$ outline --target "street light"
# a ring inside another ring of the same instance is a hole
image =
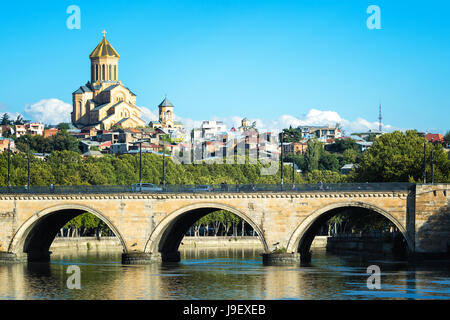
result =
[[[28,182],[27,189],[29,193],[30,190],[30,148],[29,137],[27,137],[27,151],[28,167]]]
[[[164,138],[168,135],[162,135],[163,138],[162,143],[163,162],[162,171],[162,178],[163,190],[165,187],[165,142]],[[160,140],[160,146],[161,144],[161,138]]]
[[[431,154],[431,169],[432,171],[431,170],[432,178],[432,184],[434,184],[434,143],[433,145],[434,138],[432,138],[431,141],[432,145]]]
[[[432,138],[431,141],[432,148],[431,149],[431,182],[433,185],[434,181],[434,143],[433,145],[434,138]],[[426,147],[427,141],[425,141],[424,144],[424,184],[426,184]]]
[[[284,132],[282,132],[281,135],[281,191],[283,188],[283,148],[284,136]]]
[[[139,144],[139,154],[140,158],[139,171],[139,184],[142,189],[142,143],[148,141],[146,140],[140,140],[132,143],[133,144]]]
[[[426,140],[424,143],[424,170],[423,179],[423,183],[426,184]]]
[[[11,150],[10,148],[11,140],[8,140],[8,188],[11,189],[11,183],[10,166],[10,156]]]
[[[294,190],[295,186],[295,170],[294,166],[295,162],[294,161],[294,156],[292,159],[292,187]]]

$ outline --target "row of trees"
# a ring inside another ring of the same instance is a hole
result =
[[[0,125],[20,125],[24,124],[24,118],[20,115],[19,114],[16,118],[16,120],[12,120],[10,117],[8,113],[4,113],[0,118]]]
[[[61,237],[73,237],[94,236],[98,237],[105,236],[114,236],[114,233],[110,229],[103,221],[92,214],[87,212],[79,215],[68,222],[60,230],[58,235]]]
[[[347,209],[342,212],[335,215],[328,222],[328,235],[343,233],[357,233],[362,232],[362,233],[375,231],[388,232],[392,231],[396,229],[395,225],[388,219],[381,215],[361,208],[350,208],[352,209]]]
[[[225,236],[230,235],[235,236],[256,235],[250,225],[245,223],[245,220],[230,212],[225,210],[219,210],[204,216],[195,223],[188,231],[188,235],[193,236]],[[110,229],[103,221],[92,214],[87,212],[86,212],[79,215],[68,222],[61,228],[58,234],[59,237],[77,237],[94,236],[98,237],[105,236],[114,236],[114,233]]]
[[[28,152],[28,144],[30,148],[30,152],[35,153],[51,153],[55,151],[66,151],[64,150],[80,153],[79,144],[79,140],[71,135],[65,130],[60,130],[62,131],[57,132],[55,136],[46,137],[39,135],[29,135],[29,134],[21,136],[15,139],[16,148],[23,152]]]
[[[309,139],[305,154],[296,154],[290,153],[284,157],[285,161],[293,162],[304,172],[312,172],[315,170],[339,172],[342,166],[349,163],[356,163],[360,160],[362,152],[354,140],[351,139],[347,140],[338,140],[325,150],[323,143],[322,143],[316,139]]]
[[[284,182],[290,183],[294,174],[296,184],[307,183],[374,182],[421,182],[423,178],[423,159],[425,139],[413,131],[401,132],[397,131],[383,135],[376,140],[371,148],[362,154],[356,170],[347,175],[341,175],[335,170],[326,170],[320,165],[327,156],[317,156],[324,150],[315,146],[316,142],[311,142],[310,151],[303,157],[307,165],[302,174],[292,171],[292,167],[284,166]],[[101,158],[92,158],[84,159],[78,152],[63,150],[65,151],[53,151],[45,161],[31,156],[31,185],[46,186],[51,185],[130,185],[139,181],[139,155],[123,155],[119,156],[107,155]],[[261,175],[262,164],[204,164],[176,164],[166,157],[166,184],[277,184],[281,182],[280,170],[272,175]],[[448,155],[440,144],[433,145],[428,143],[426,149],[427,177],[431,177],[432,170],[435,182],[450,182],[450,163]],[[162,184],[162,157],[154,154],[143,154],[142,167],[143,181],[156,184]],[[18,186],[27,184],[27,157],[22,153],[11,155],[11,185]],[[6,186],[8,181],[7,162],[7,151],[0,154],[0,186]]]
[[[219,210],[204,216],[195,223],[191,228],[188,234],[195,236],[226,236],[230,235],[235,236],[244,236],[250,234],[256,237],[256,235],[250,225],[246,224],[244,220],[236,215],[228,211],[224,210]]]
[[[416,130],[409,130],[405,132],[396,131],[392,133],[384,134],[376,139],[371,147],[366,152],[361,152],[354,140],[339,140],[334,144],[327,148],[329,151],[324,150],[322,143],[314,139],[308,140],[308,147],[304,155],[298,155],[290,154],[285,157],[285,161],[294,161],[304,173],[307,181],[314,181],[313,176],[323,176],[325,182],[423,182],[424,170],[424,143],[425,147],[426,175],[430,178],[433,172],[435,182],[450,182],[450,165],[449,156],[442,145],[427,143],[424,137],[419,135]],[[342,166],[348,163],[356,164],[356,169],[347,177],[343,179],[340,175],[330,175],[330,172],[337,173]]]
[[[30,167],[31,179],[31,186],[68,185],[130,185],[139,182],[139,155],[123,155],[119,156],[107,155],[101,158],[92,158],[85,159],[78,153],[71,151],[55,151],[45,160],[41,160],[31,155]],[[281,182],[279,171],[273,175],[260,175],[262,164],[190,164],[186,165],[176,164],[166,157],[165,179],[167,184],[276,184]],[[162,184],[162,157],[154,154],[142,154],[142,165],[143,181],[156,184]],[[27,156],[22,153],[11,155],[11,186],[21,186],[27,184]],[[336,182],[345,181],[345,176],[329,171],[314,171],[304,176],[295,172],[295,183]],[[8,181],[7,162],[7,151],[0,155],[0,185],[6,186]],[[285,181],[292,181],[292,170],[286,165],[283,173]]]
[[[450,182],[450,166],[449,153],[445,151],[441,144],[436,144],[426,143],[425,138],[419,135],[416,131],[411,130],[404,133],[399,131],[379,136],[370,149],[362,154],[358,167],[350,174],[349,178],[351,181],[368,182],[422,182],[424,175],[424,143],[425,146],[426,174],[430,183],[432,172],[434,176],[434,182],[446,183]]]

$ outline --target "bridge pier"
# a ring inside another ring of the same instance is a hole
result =
[[[179,262],[181,259],[179,250],[175,252],[165,252],[161,253],[161,256],[162,262]]]
[[[26,253],[26,258],[28,262],[50,262],[51,251],[34,251]]]
[[[27,253],[19,254],[7,252],[0,252],[0,263],[12,263],[35,262],[50,262],[51,251],[34,251]]]
[[[26,262],[26,256],[18,256],[17,254],[8,252],[0,252],[0,263],[17,263]]]
[[[122,256],[122,264],[149,264],[160,261],[161,260],[160,256],[149,253],[141,252],[131,252],[127,253],[123,253]]]
[[[262,253],[263,264],[266,265],[283,265],[300,264],[301,258],[300,253],[264,253],[263,255]]]

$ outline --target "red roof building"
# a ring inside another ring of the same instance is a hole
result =
[[[426,134],[425,137],[428,142],[435,143],[441,143],[441,144],[445,143],[444,138],[442,134]]]
[[[44,129],[44,137],[49,137],[54,136],[58,133],[59,129],[55,128],[51,128],[47,129]]]

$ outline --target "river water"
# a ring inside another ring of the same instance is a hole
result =
[[[156,263],[149,265],[121,265],[121,253],[85,252],[81,253],[76,251],[53,253],[51,263],[40,263],[0,265],[0,299],[188,299],[384,299],[450,299],[450,275],[449,266],[441,263],[424,266],[414,266],[406,262],[383,258],[364,258],[353,255],[332,254],[319,250],[314,251],[310,266],[263,266],[259,249],[182,249],[181,254],[182,262],[169,264]],[[381,288],[369,290],[367,286],[367,280],[370,274],[366,273],[368,265],[378,265],[381,271]],[[70,265],[79,265],[81,289],[68,289],[67,284],[68,276],[67,270]]]

